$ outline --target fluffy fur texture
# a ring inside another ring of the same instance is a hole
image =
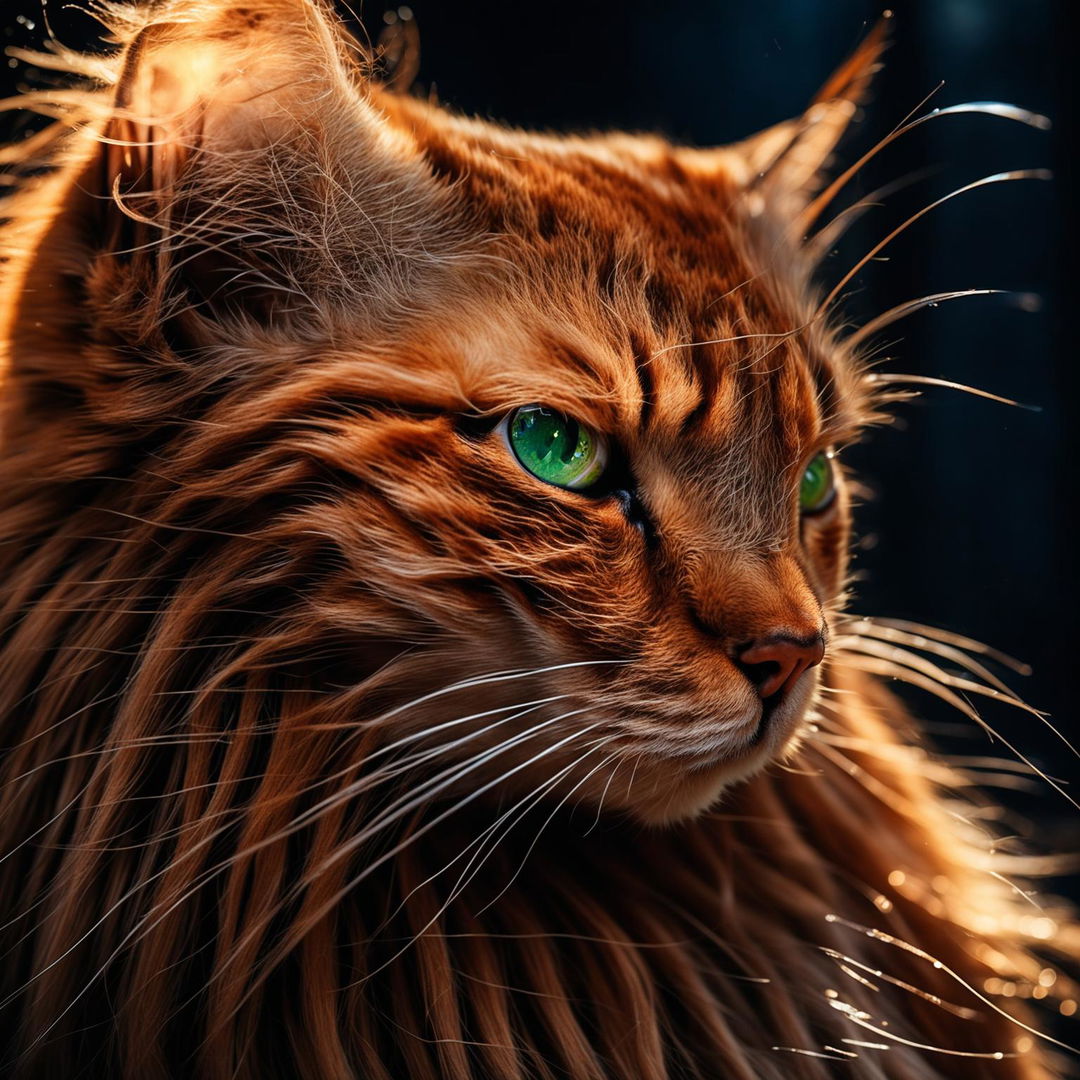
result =
[[[988,834],[966,777],[940,763],[872,673],[899,674],[950,695],[994,677],[954,642],[844,616],[849,481],[828,512],[799,520],[798,479],[813,453],[854,439],[897,391],[874,381],[811,282],[818,246],[801,240],[822,209],[822,173],[878,58],[874,35],[801,118],[729,149],[690,151],[651,137],[558,138],[503,129],[389,91],[316,0],[169,0],[140,9],[109,7],[115,54],[53,57],[86,83],[26,99],[57,122],[8,153],[16,182],[3,225],[0,684],[4,1059],[19,1077],[659,1080],[1042,1078],[1058,1071],[1027,999],[1069,997],[1075,988],[1046,958],[1080,953],[1072,917],[1045,898],[1039,911],[1004,880],[1046,869]],[[518,467],[492,427],[509,410],[535,401],[564,411],[608,436],[628,474],[624,490],[599,498],[547,486]],[[824,617],[830,638],[825,664],[803,675],[768,720],[732,649],[778,626],[814,633]]]

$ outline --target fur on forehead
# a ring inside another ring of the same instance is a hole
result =
[[[110,298],[94,309],[98,335],[152,353],[169,349],[162,332],[206,350],[228,352],[233,369],[285,367],[301,356],[362,353],[393,391],[398,379],[436,404],[490,408],[539,397],[569,409],[641,398],[641,365],[672,410],[691,397],[696,370],[804,362],[837,391],[831,421],[842,438],[870,413],[857,362],[847,358],[815,304],[811,264],[787,225],[807,203],[876,63],[881,40],[872,38],[833,80],[806,115],[730,148],[694,151],[651,136],[552,137],[506,129],[387,91],[370,77],[371,62],[321,0],[173,0],[145,9],[110,4],[105,17],[123,46],[111,61],[61,53],[53,65],[78,70],[107,88],[94,92],[42,91],[39,106],[61,106],[77,131],[51,163],[86,172],[83,185],[111,206],[104,228],[68,239],[87,264],[86,285]],[[425,371],[387,371],[412,357]]]

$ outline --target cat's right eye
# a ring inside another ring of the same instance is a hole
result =
[[[519,464],[528,472],[547,483],[571,490],[584,490],[596,484],[603,475],[608,463],[609,453],[607,439],[572,417],[546,406],[533,404],[517,408],[509,414],[500,426],[507,444]]]
[[[801,480],[799,496],[800,510],[803,514],[810,515],[824,511],[832,504],[836,491],[835,470],[833,465],[831,452],[820,452],[807,464]]]

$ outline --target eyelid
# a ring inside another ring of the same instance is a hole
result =
[[[505,418],[497,413],[457,413],[453,419],[455,431],[462,437],[471,441],[480,441],[487,438]]]
[[[831,462],[837,461],[839,454],[847,447],[843,445],[838,445],[831,441],[828,443],[815,446],[809,453],[804,456],[802,467],[804,470],[819,454],[823,455]]]

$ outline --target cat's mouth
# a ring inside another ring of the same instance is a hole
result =
[[[808,670],[785,690],[761,699],[748,685],[713,683],[712,693],[686,692],[682,695],[624,694],[618,705],[586,694],[561,697],[553,715],[528,709],[526,726],[504,736],[495,719],[490,740],[483,743],[480,759],[463,772],[463,785],[447,784],[448,791],[457,797],[463,790],[509,792],[528,797],[544,795],[556,803],[581,803],[597,810],[627,814],[653,826],[688,820],[713,807],[726,788],[760,771],[771,762],[789,753],[797,741],[817,685],[817,670]],[[555,726],[572,717],[578,723]]]
[[[760,703],[757,720],[748,737],[744,736],[739,747],[734,749],[730,740],[716,740],[713,746],[685,747],[692,752],[675,756],[659,755],[644,771],[646,778],[637,787],[626,808],[632,815],[650,825],[669,825],[693,819],[716,805],[727,789],[757,773],[771,762],[785,755],[799,740],[813,687],[809,685],[798,695],[777,695]]]
[[[755,747],[761,744],[765,739],[773,722],[773,718],[782,707],[786,697],[782,692],[778,692],[763,700],[761,704],[761,713],[756,727],[749,741],[749,747]]]
[[[712,807],[728,787],[754,774],[774,760],[787,754],[798,743],[817,684],[816,672],[808,672],[786,693],[778,693],[752,704],[738,721],[731,717],[694,722],[693,731],[683,731],[682,738],[655,744],[651,752],[651,765],[645,768],[651,779],[637,786],[625,809],[650,824],[668,824],[692,818]]]
[[[771,757],[782,753],[789,748],[803,727],[804,718],[817,690],[818,678],[816,671],[806,671],[788,692],[781,691],[762,699],[756,725],[746,743],[746,753],[752,755],[763,752]]]
[[[817,686],[816,674],[808,670],[788,692],[778,692],[766,698],[748,704],[740,716],[718,716],[714,713],[704,711],[673,738],[658,743],[656,749],[658,756],[672,759],[691,760],[696,768],[718,765],[724,762],[740,762],[750,758],[782,752],[797,733]]]

